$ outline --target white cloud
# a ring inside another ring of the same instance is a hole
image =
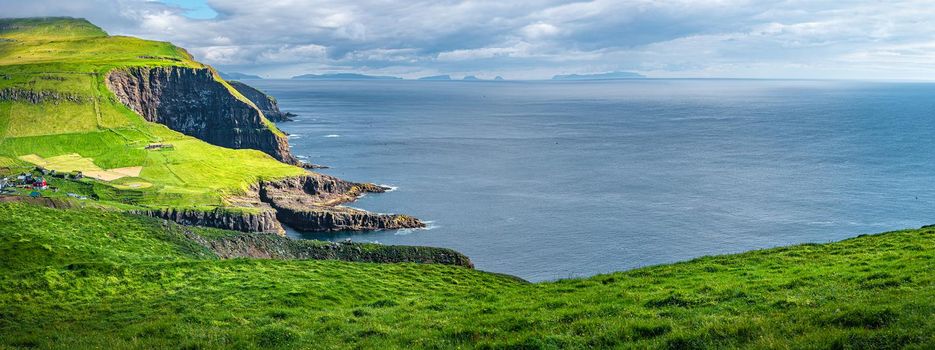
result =
[[[418,75],[428,72],[483,75],[487,72],[520,77],[546,77],[556,73],[631,70],[662,76],[750,75],[760,77],[785,77],[792,73],[816,77],[845,76],[856,77],[927,76],[935,50],[928,33],[935,31],[935,6],[929,1],[823,1],[687,0],[501,1],[363,0],[351,2],[340,0],[270,0],[262,3],[234,0],[207,0],[219,15],[212,20],[186,18],[186,10],[149,0],[46,0],[22,1],[0,0],[5,17],[62,15],[86,17],[111,32],[173,42],[189,49],[197,58],[220,67],[286,76],[317,71],[346,70]]]
[[[321,45],[307,44],[306,45],[282,46],[275,48],[264,48],[258,55],[258,57],[242,57],[241,60],[246,61],[251,60],[262,63],[283,63],[311,61],[325,59],[327,52],[327,48]]]
[[[513,47],[488,47],[476,49],[458,50],[447,51],[439,53],[437,59],[443,61],[459,61],[477,59],[484,59],[498,57],[524,57],[529,56],[527,50],[530,46],[524,43]]]
[[[227,64],[240,63],[240,53],[244,50],[240,47],[236,46],[210,46],[206,47],[200,47],[190,50],[204,61],[212,62],[215,64]]]
[[[560,29],[557,27],[551,24],[540,22],[535,23],[531,24],[525,26],[520,30],[523,36],[529,39],[536,39],[547,38],[555,35],[560,33]]]

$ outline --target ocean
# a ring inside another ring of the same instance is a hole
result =
[[[320,172],[351,180],[393,186],[394,192],[369,195],[348,205],[377,212],[410,214],[430,223],[428,229],[355,233],[317,234],[289,232],[292,237],[448,247],[469,255],[478,269],[515,275],[533,281],[586,276],[713,255],[802,243],[835,241],[863,234],[917,227],[935,222],[935,88],[935,84],[787,80],[644,80],[574,82],[346,81],[251,80],[247,82],[277,98],[282,110],[298,114],[297,121],[278,124],[289,134],[294,153],[314,163],[333,167]]]

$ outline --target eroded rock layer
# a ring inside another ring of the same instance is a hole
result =
[[[400,263],[404,262],[454,265],[473,268],[473,264],[468,257],[454,250],[443,248],[408,246],[388,246],[376,244],[344,242],[330,242],[299,240],[265,234],[251,233],[208,239],[187,231],[185,236],[212,250],[221,259],[242,258],[281,259],[327,259],[360,262],[387,263]]]
[[[9,88],[0,89],[0,101],[14,101],[32,103],[31,104],[68,102],[75,103],[85,103],[91,100],[86,97],[77,94],[54,91],[43,90],[37,91],[25,89]]]
[[[276,212],[270,208],[247,211],[239,211],[219,209],[207,211],[192,209],[184,209],[169,208],[165,209],[145,210],[135,210],[130,212],[137,214],[169,220],[180,224],[187,225],[210,227],[247,232],[256,232],[273,233],[279,235],[284,235],[285,231],[276,217]]]

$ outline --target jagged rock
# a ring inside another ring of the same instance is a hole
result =
[[[85,103],[91,101],[89,97],[83,96],[78,94],[47,90],[39,90],[39,91],[15,88],[5,88],[0,90],[0,101],[10,101],[25,102],[35,104],[47,102],[56,104],[61,102],[80,103]]]
[[[164,219],[185,225],[201,226],[248,232],[263,232],[284,235],[285,231],[277,219],[275,211],[269,208],[262,208],[251,211],[239,211],[219,209],[208,211],[189,209],[163,208],[165,209],[141,210],[132,210],[131,213]]]
[[[412,228],[426,227],[422,222],[413,217],[397,214],[379,214],[346,207],[311,207],[303,208],[287,206],[277,208],[277,218],[296,230],[305,231],[355,231]]]
[[[221,259],[242,258],[281,259],[326,259],[359,262],[388,263],[400,263],[404,262],[454,265],[473,268],[473,264],[468,257],[454,250],[443,248],[408,246],[388,246],[367,243],[333,242],[298,240],[261,233],[247,233],[210,239],[205,238],[187,230],[185,236],[213,251]]]
[[[119,100],[149,121],[163,124],[172,129],[216,145],[232,148],[247,148],[260,150],[281,161],[291,164],[298,164],[298,160],[291,154],[286,137],[276,133],[267,126],[260,111],[250,104],[236,98],[222,83],[217,80],[211,70],[180,67],[134,67],[112,70],[106,76],[107,87],[116,95]]]
[[[383,193],[387,189],[373,184],[354,183],[338,179],[330,176],[312,173],[306,176],[290,178],[276,181],[265,181],[260,184],[259,193],[260,200],[276,209],[278,220],[299,231],[354,231],[388,229],[415,228],[425,227],[424,223],[413,217],[397,214],[380,214],[339,206],[339,204],[351,202],[364,193]]]
[[[306,169],[328,169],[331,167],[324,165],[316,164],[305,162],[300,162],[299,166]]]
[[[275,98],[266,94],[265,93],[242,82],[230,80],[228,83],[257,106],[269,120],[276,122],[292,121],[291,117],[295,117],[295,114],[280,111],[278,104]]]

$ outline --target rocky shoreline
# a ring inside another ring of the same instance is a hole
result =
[[[308,175],[273,181],[262,181],[242,196],[234,199],[238,207],[227,209],[220,208],[208,210],[166,208],[147,210],[134,210],[133,213],[167,220],[186,225],[211,227],[244,232],[260,232],[284,235],[283,224],[296,230],[308,232],[362,231],[412,228],[424,228],[425,224],[413,217],[399,214],[383,214],[345,207],[340,205],[355,200],[364,193],[382,193],[387,189],[373,184],[349,182],[330,176],[310,172]]]
[[[307,176],[276,181],[261,182],[258,193],[260,201],[268,204],[277,211],[277,218],[285,224],[299,231],[356,231],[413,228],[424,228],[425,224],[410,216],[395,214],[379,214],[341,206],[341,204],[352,202],[365,193],[384,193],[386,188],[372,184],[354,183],[325,175],[311,173]]]

